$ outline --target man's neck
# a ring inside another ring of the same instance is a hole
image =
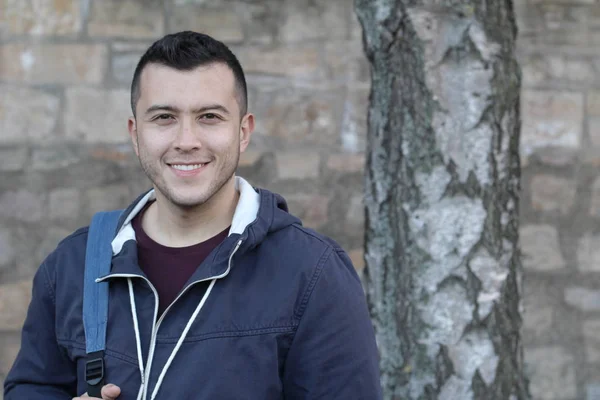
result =
[[[188,209],[183,209],[170,203],[160,192],[156,192],[156,200],[148,209],[142,218],[142,226],[147,235],[160,244],[170,247],[184,247],[203,242],[215,236],[231,225],[233,217],[239,198],[239,194],[236,189],[234,180],[228,183],[207,202],[194,208]]]

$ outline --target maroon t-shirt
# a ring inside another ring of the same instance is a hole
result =
[[[229,227],[209,240],[191,246],[176,248],[164,246],[156,242],[145,233],[142,227],[142,217],[151,203],[149,203],[132,219],[132,226],[136,234],[138,254],[138,263],[141,268],[157,291],[159,298],[159,317],[166,308],[173,302],[188,280],[204,260],[228,235]]]

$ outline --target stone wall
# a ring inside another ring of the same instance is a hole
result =
[[[592,0],[550,1],[530,0],[515,0],[519,31],[519,55],[523,71],[521,148],[523,172],[521,211],[521,241],[525,271],[524,288],[525,304],[524,325],[525,355],[532,381],[530,387],[536,399],[600,399],[600,128],[600,47],[600,4]]]
[[[335,238],[349,251],[359,272],[362,267],[362,180],[370,70],[362,52],[361,30],[353,11],[353,0],[0,0],[0,381],[4,377],[18,349],[20,329],[30,294],[32,273],[60,239],[87,222],[95,210],[124,207],[149,185],[139,168],[127,139],[126,120],[130,113],[128,88],[135,64],[146,47],[163,34],[184,29],[202,30],[226,42],[237,53],[248,76],[250,109],[257,116],[257,128],[250,151],[242,157],[239,173],[256,185],[267,187],[284,195],[305,224]],[[522,242],[525,270],[525,331],[526,357],[536,400],[600,399],[600,293],[600,220],[600,131],[593,123],[600,120],[600,49],[600,6],[593,0],[515,0],[521,35],[519,54],[524,72],[522,148],[524,172],[522,206]]]
[[[370,71],[363,55],[360,28],[354,15],[352,0],[287,1],[250,1],[204,0],[193,1],[101,0],[0,0],[0,383],[5,376],[18,349],[20,330],[30,296],[32,274],[60,239],[87,222],[96,210],[124,207],[149,186],[138,165],[130,145],[125,121],[129,115],[129,87],[135,66],[144,50],[162,34],[188,29],[203,31],[227,43],[238,56],[248,76],[250,109],[257,116],[257,127],[250,150],[242,157],[239,174],[254,183],[285,195],[292,210],[308,225],[336,238],[350,253],[358,269],[362,268],[362,205],[361,190]]]

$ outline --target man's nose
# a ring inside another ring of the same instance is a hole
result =
[[[201,143],[199,133],[199,128],[194,122],[194,121],[186,118],[182,122],[175,141],[175,149],[183,151],[188,151],[201,148]]]

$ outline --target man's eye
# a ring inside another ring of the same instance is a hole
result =
[[[162,115],[158,115],[155,119],[156,120],[164,120],[171,119],[172,117],[171,115],[167,114],[160,114]]]
[[[215,120],[219,118],[216,114],[210,113],[202,115],[201,119]]]

